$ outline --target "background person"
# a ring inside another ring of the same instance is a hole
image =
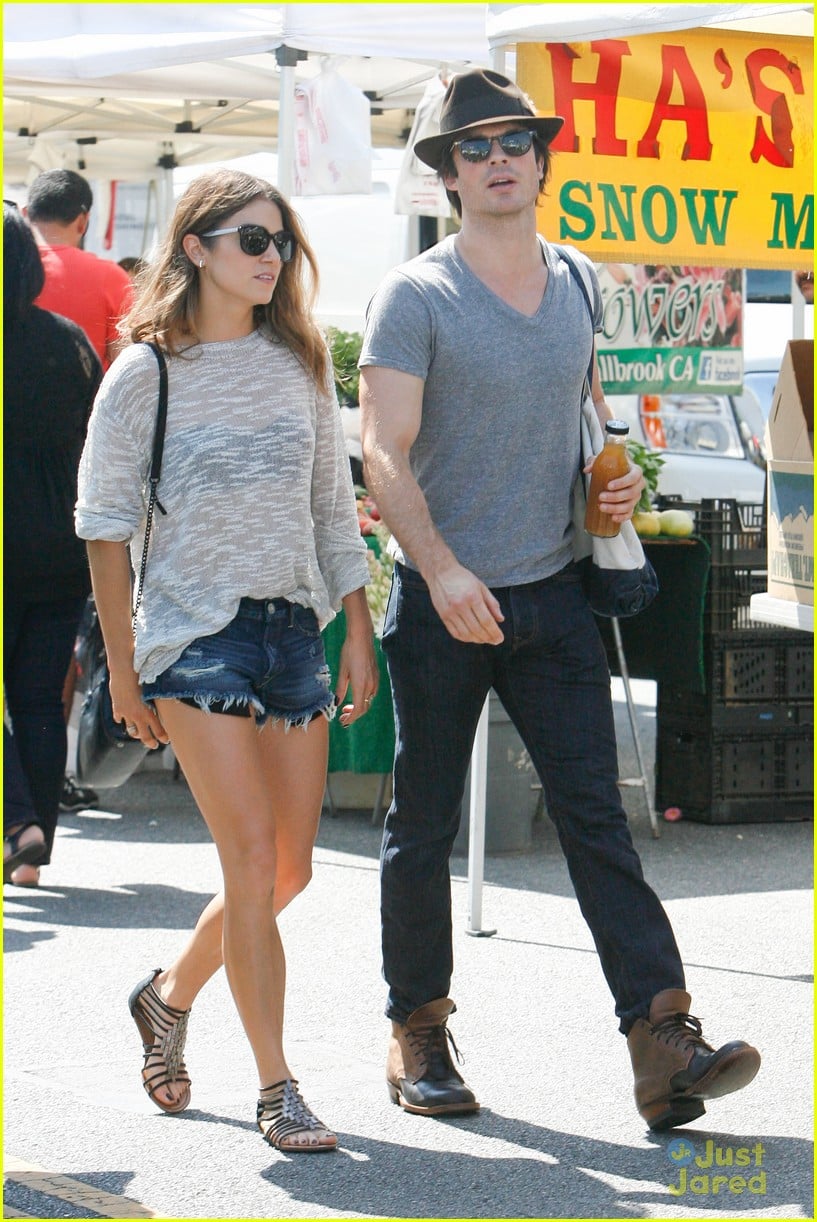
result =
[[[52,169],[39,174],[30,186],[25,212],[34,230],[45,272],[45,281],[36,305],[72,320],[84,330],[95,350],[105,371],[120,347],[118,323],[132,301],[131,278],[114,261],[102,259],[82,248],[89,223],[93,197],[90,185],[82,175],[68,169]],[[78,785],[70,771],[65,777],[60,798],[60,810],[67,812],[95,807],[99,801],[94,789]],[[71,716],[76,680],[76,665],[72,654],[63,690],[66,719]]]
[[[126,271],[110,260],[103,259],[82,248],[89,221],[93,198],[90,186],[81,175],[72,170],[54,169],[42,172],[31,184],[25,211],[35,233],[45,271],[45,284],[37,302],[40,307],[70,318],[83,328],[97,353],[105,370],[121,346],[117,324],[129,307],[132,299],[131,279]]]
[[[77,470],[93,398],[102,376],[100,363],[82,330],[75,323],[34,306],[45,276],[33,233],[16,206],[4,204],[4,395],[4,686],[12,734],[4,724],[4,881],[23,886],[37,886],[40,866],[50,862],[65,764],[67,737],[62,701],[63,683],[90,583],[85,550],[73,531],[73,509],[77,491]]]
[[[225,887],[205,910],[186,949],[168,971],[155,970],[133,990],[129,1004],[145,1049],[143,1083],[156,1105],[171,1113],[187,1107],[191,1089],[182,1057],[188,1013],[196,994],[222,962],[257,1064],[260,1088],[257,1122],[269,1145],[289,1151],[333,1150],[338,1140],[304,1103],[283,1052],[285,959],[276,919],[282,908],[308,884],[327,771],[329,718],[350,684],[354,700],[340,715],[344,725],[365,713],[377,689],[378,671],[365,589],[368,573],[326,344],[309,313],[316,284],[316,265],[296,216],[274,186],[245,174],[222,171],[195,179],[179,201],[166,239],[127,323],[132,340],[156,339],[168,354],[169,410],[159,497],[166,511],[155,518],[135,644],[131,629],[128,542],[141,543],[145,480],[155,423],[158,377],[154,353],[136,341],[109,370],[96,403],[81,467],[76,529],[88,542],[95,597],[108,655],[114,714],[149,747],[169,739],[217,847]],[[333,694],[319,629],[342,604],[348,626]],[[301,280],[310,271],[312,294]]]
[[[386,1072],[390,1097],[408,1111],[431,1115],[474,1111],[480,1105],[451,1060],[446,1022],[456,1006],[448,995],[453,965],[449,864],[477,722],[492,686],[509,714],[537,769],[585,920],[590,927],[631,1054],[640,1113],[655,1130],[682,1124],[704,1113],[704,1099],[744,1086],[758,1070],[759,1055],[743,1042],[710,1049],[689,1009],[682,965],[667,916],[643,875],[617,788],[618,765],[607,658],[572,556],[572,492],[580,465],[580,395],[602,315],[597,285],[594,321],[566,264],[536,232],[536,202],[548,175],[550,142],[563,125],[559,117],[539,118],[517,86],[499,73],[477,69],[453,77],[443,102],[439,135],[418,141],[414,152],[439,174],[462,224],[461,231],[389,275],[370,305],[360,365],[364,460],[368,487],[401,548],[382,637],[394,698],[397,742],[393,801],[386,819],[381,857],[383,956],[392,1033]],[[603,508],[618,523],[630,518],[644,482],[633,466],[600,497]],[[581,1019],[562,1001],[557,1008],[580,1055]],[[601,422],[610,417],[596,370],[592,392]]]
[[[136,280],[139,275],[144,272],[147,266],[147,262],[143,258],[134,256],[126,256],[118,261],[118,266],[126,272],[132,282]]]

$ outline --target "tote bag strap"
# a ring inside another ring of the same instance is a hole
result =
[[[591,327],[595,333],[591,300],[591,285],[589,268],[583,263],[579,263],[573,259],[567,248],[554,244],[550,244],[567,266],[584,299],[591,322]],[[593,345],[587,375],[587,394],[592,391],[594,356],[594,347]]]

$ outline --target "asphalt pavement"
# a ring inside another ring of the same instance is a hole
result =
[[[467,936],[467,858],[453,858],[456,1013],[449,1023],[482,1108],[477,1116],[437,1120],[408,1115],[390,1103],[383,1078],[388,1025],[379,962],[378,857],[380,834],[366,810],[345,810],[321,820],[312,885],[280,918],[288,962],[286,1049],[307,1102],[340,1136],[339,1152],[308,1157],[279,1154],[265,1146],[254,1124],[256,1082],[252,1059],[221,972],[206,988],[192,1010],[186,1060],[193,1082],[192,1105],[180,1116],[164,1116],[148,1100],[140,1083],[141,1045],[125,1004],[135,981],[172,959],[219,880],[216,855],[184,781],[163,768],[141,771],[119,790],[104,792],[100,809],[61,817],[54,858],[37,891],[4,887],[4,1117],[5,1217],[314,1218],[813,1218],[813,1130],[812,823],[711,825],[665,822],[654,840],[639,792],[625,793],[634,837],[648,877],[665,901],[684,956],[693,1006],[711,1043],[746,1037],[763,1052],[760,1074],[743,1092],[711,1102],[706,1115],[684,1130],[653,1136],[634,1109],[628,1052],[550,824],[537,821],[531,852],[486,858],[483,923],[497,931],[494,937]],[[639,719],[649,760],[654,720],[649,684],[639,685]],[[617,702],[622,755],[632,752],[623,705]]]

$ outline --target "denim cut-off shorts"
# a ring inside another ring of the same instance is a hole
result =
[[[242,598],[235,618],[219,632],[195,639],[172,665],[151,682],[143,685],[142,694],[145,702],[170,697],[204,710],[254,718],[259,728],[271,717],[274,723],[283,720],[287,731],[293,726],[305,727],[320,713],[330,720],[336,708],[317,619],[314,612],[281,598],[266,600]]]

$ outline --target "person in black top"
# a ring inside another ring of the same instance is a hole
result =
[[[101,364],[80,326],[32,305],[44,285],[44,273],[34,236],[17,207],[4,202],[4,693],[4,883],[36,887],[40,865],[50,862],[66,759],[67,737],[61,693],[90,584],[85,546],[75,535],[73,521],[78,465],[93,400],[102,376]]]

